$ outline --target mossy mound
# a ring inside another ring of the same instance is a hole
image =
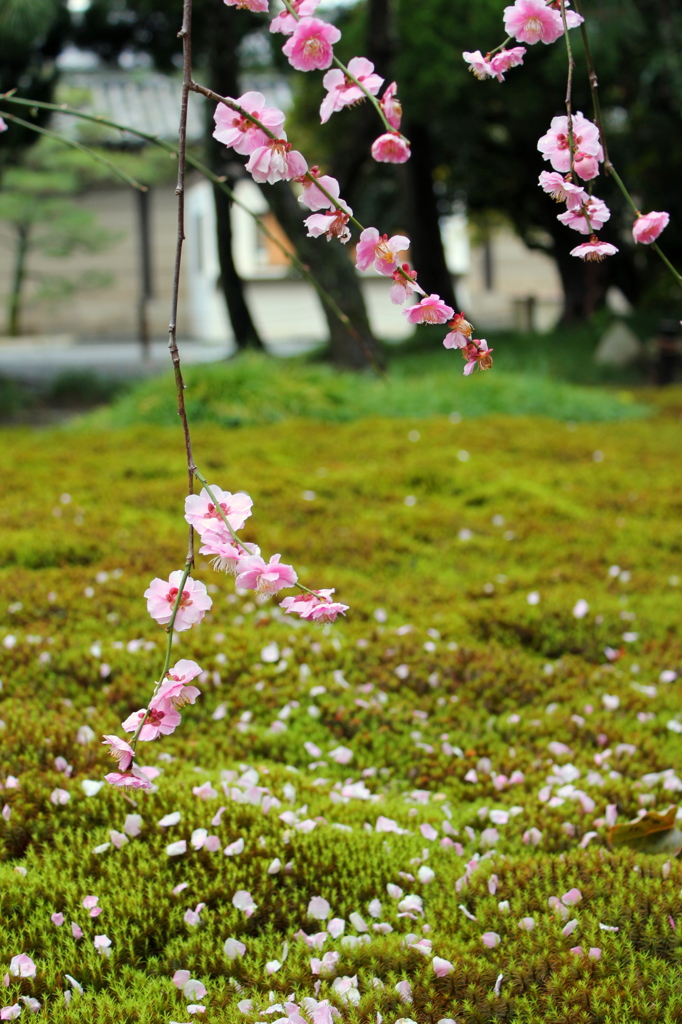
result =
[[[682,1021],[679,927],[682,920],[682,868],[674,858],[608,849],[605,808],[615,805],[621,822],[643,810],[665,809],[682,789],[681,720],[679,423],[669,418],[578,425],[533,418],[366,420],[337,425],[301,420],[231,432],[204,425],[195,430],[195,456],[212,483],[252,494],[255,509],[244,536],[293,563],[308,586],[333,586],[352,611],[332,628],[294,623],[272,603],[260,606],[198,558],[195,576],[209,584],[215,605],[200,627],[179,635],[175,652],[202,665],[201,696],[173,735],[146,747],[146,763],[160,769],[155,793],[132,796],[94,785],[112,765],[98,739],[144,702],[160,669],[165,634],[146,614],[142,595],[151,578],[181,567],[184,558],[183,463],[180,430],[143,427],[114,432],[4,432],[0,460],[6,487],[1,506],[0,777],[2,784],[0,934],[2,964],[23,951],[36,961],[36,978],[12,979],[3,1002],[12,1006],[19,994],[41,1001],[40,1020],[105,1024],[188,1021],[197,1003],[206,1022],[325,1020],[325,1011],[304,999],[330,1000],[346,1021],[490,1024],[494,1021],[626,1024]],[[171,979],[185,969],[208,990],[185,998]],[[345,934],[321,936],[332,916],[345,920]],[[241,890],[256,904],[250,916],[232,902]],[[219,838],[219,850],[202,848],[199,828]],[[82,899],[95,894],[103,911],[92,918]],[[93,946],[102,934],[112,941],[108,958]],[[173,857],[167,847],[182,839],[187,851]],[[157,824],[176,811],[177,824]]]

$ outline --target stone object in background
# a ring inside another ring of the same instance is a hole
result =
[[[594,354],[594,360],[598,365],[611,366],[627,366],[641,357],[643,350],[642,344],[630,328],[622,321],[615,321],[604,334],[600,340]]]

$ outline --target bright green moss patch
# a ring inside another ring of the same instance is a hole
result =
[[[457,355],[444,361],[442,352],[399,356],[391,361],[386,378],[340,372],[325,364],[301,360],[277,360],[249,353],[229,362],[190,366],[185,370],[187,410],[193,423],[215,423],[225,427],[274,423],[293,416],[341,422],[368,416],[423,417],[456,413],[470,418],[492,413],[550,416],[563,421],[608,421],[641,417],[648,411],[627,392],[618,393],[566,383],[540,373],[536,376],[512,372],[481,373],[470,379],[462,377],[462,363]],[[141,424],[167,426],[175,423],[176,411],[171,378],[165,376],[140,383],[106,409],[92,415],[87,423],[100,426],[126,427]]]
[[[671,392],[670,415],[650,420],[573,424],[529,417],[369,419],[335,425],[303,419],[233,431],[203,424],[195,432],[195,455],[211,483],[252,494],[255,509],[244,536],[294,563],[307,586],[333,586],[352,612],[333,628],[294,623],[272,603],[258,605],[198,557],[195,575],[210,585],[215,605],[200,627],[180,635],[174,651],[202,665],[201,696],[172,736],[147,746],[140,762],[161,769],[155,793],[128,798],[107,786],[85,795],[113,764],[98,739],[144,702],[160,669],[165,634],[146,614],[142,595],[151,578],[182,566],[186,537],[182,514],[184,473],[179,429],[143,426],[112,432],[3,433],[0,568],[0,803],[8,807],[0,823],[0,966],[22,951],[35,959],[37,977],[11,981],[1,1005],[22,994],[41,1001],[40,1021],[150,1024],[281,1021],[307,998],[330,999],[344,1021],[490,1024],[494,1021],[621,1024],[682,1021],[679,929],[682,924],[682,869],[677,860],[608,851],[606,805],[624,821],[644,809],[665,809],[682,789],[681,696],[679,429]],[[184,968],[206,986],[206,996],[185,999],[170,979]],[[345,933],[311,948],[296,933],[321,933],[332,916],[345,920]],[[359,1002],[344,1002],[334,978],[356,978]],[[315,895],[330,902],[329,919],[311,919],[307,907]],[[560,912],[547,902],[574,888],[583,898]],[[311,960],[339,953],[327,976],[312,973]],[[199,828],[220,839],[220,850],[199,849]],[[251,917],[232,904],[240,889],[253,897]],[[230,958],[223,945],[230,936],[245,945],[245,955]],[[92,919],[82,900],[96,894],[103,912]],[[111,939],[109,958],[94,950],[95,935]],[[452,964],[451,973],[436,977],[433,955]],[[167,847],[183,839],[187,852],[169,857]],[[582,599],[590,608],[580,619],[572,611]],[[184,918],[202,902],[198,925]],[[485,934],[499,934],[499,945],[486,948]],[[193,1018],[187,1004],[207,1007]],[[177,824],[157,824],[176,811]]]

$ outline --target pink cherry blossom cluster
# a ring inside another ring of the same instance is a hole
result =
[[[165,665],[148,706],[132,713],[122,723],[123,732],[134,734],[130,742],[115,735],[105,735],[103,741],[118,764],[118,770],[105,775],[105,779],[111,786],[146,790],[153,789],[154,770],[135,764],[136,744],[172,734],[182,721],[181,710],[186,704],[194,704],[201,691],[191,684],[203,671],[195,661],[182,659],[169,668],[173,631],[181,632],[200,622],[213,604],[205,585],[189,576],[190,561],[184,571],[173,571],[167,580],[154,578],[145,592],[148,613],[160,624],[165,625],[169,634]],[[313,622],[330,623],[348,611],[348,606],[333,600],[334,589],[312,591],[300,584],[294,567],[281,563],[278,553],[265,562],[257,545],[242,543],[237,535],[251,515],[253,500],[243,492],[233,493],[207,484],[199,495],[191,494],[185,499],[185,518],[202,542],[199,552],[213,557],[215,568],[234,574],[237,587],[254,590],[262,601],[284,589],[296,586],[303,592],[301,596],[285,598],[281,603],[285,612]]]
[[[596,179],[605,157],[599,126],[589,121],[581,112],[573,113],[567,100],[568,114],[553,118],[549,130],[538,142],[538,149],[545,160],[550,162],[554,172],[541,172],[539,185],[557,201],[566,203],[566,211],[558,216],[560,222],[590,238],[570,251],[571,255],[590,261],[599,261],[618,252],[617,247],[599,239],[597,233],[610,217],[610,210],[603,201],[575,182],[576,176],[584,181]],[[506,47],[513,40],[531,45],[540,42],[551,44],[563,36],[570,30],[581,25],[585,18],[570,9],[570,0],[516,0],[504,9],[504,26],[508,37],[503,44],[484,56],[480,51],[464,52],[462,56],[478,79],[495,78],[502,83],[506,71],[523,63],[525,47]],[[633,232],[634,241],[646,244],[653,243],[670,221],[666,212],[654,212],[644,215],[637,211]],[[608,170],[614,175],[614,168],[609,163]]]
[[[246,168],[258,183],[292,180],[301,186],[300,204],[312,212],[304,221],[308,236],[335,239],[344,244],[351,240],[351,221],[361,229],[356,249],[356,268],[363,272],[372,268],[378,273],[393,279],[389,299],[401,306],[416,292],[421,300],[402,311],[411,324],[445,324],[454,317],[454,310],[436,295],[428,295],[417,282],[417,274],[404,259],[410,247],[410,239],[400,233],[390,238],[374,227],[363,228],[353,215],[353,210],[340,194],[340,184],[333,176],[322,174],[317,166],[309,167],[303,155],[291,147],[284,130],[284,112],[267,106],[264,95],[249,91],[236,100],[227,97],[216,108],[214,138],[248,158]],[[294,68],[304,71],[329,69],[322,80],[327,93],[320,107],[321,123],[327,123],[332,114],[366,99],[373,102],[387,129],[372,145],[372,155],[378,162],[403,163],[410,157],[409,143],[400,132],[402,109],[397,93],[397,82],[390,83],[378,99],[384,81],[367,58],[353,57],[345,67],[334,56],[333,47],[342,35],[336,27],[314,16],[320,0],[283,0],[286,10],[274,16],[269,30],[289,37],[282,50]],[[213,555],[221,567],[238,573],[238,586],[252,585],[263,594],[297,582],[292,568],[280,565],[278,554],[266,565],[258,551],[238,545],[234,537],[189,519],[205,540],[201,552]],[[493,363],[486,341],[472,340],[470,324],[467,335],[457,331],[457,325],[466,322],[461,313],[444,344],[449,348],[460,347],[465,359],[465,375],[477,367],[487,370]],[[288,606],[308,618],[323,618],[330,613],[323,591],[316,592],[317,604],[308,590],[304,598],[288,599]],[[526,49],[517,47],[493,57],[494,75],[501,80],[506,69],[521,62]],[[268,10],[266,0],[225,0],[227,4],[256,12]]]
[[[402,235],[389,236],[380,234],[377,228],[372,227],[362,230],[356,250],[356,267],[363,272],[371,267],[380,274],[392,277],[394,282],[390,290],[390,298],[393,303],[401,305],[416,291],[423,297],[419,301],[403,310],[403,314],[409,322],[415,325],[436,325],[449,324],[450,331],[443,343],[446,348],[457,348],[461,350],[466,362],[463,374],[468,375],[476,368],[489,369],[492,365],[492,356],[485,340],[472,340],[473,328],[462,313],[458,314],[436,294],[427,295],[417,282],[417,273],[409,267],[408,262],[402,262],[402,255],[410,247],[410,240]]]
[[[235,533],[244,527],[247,518],[251,515],[252,499],[244,493],[233,494],[214,485],[209,485],[198,495],[190,495],[185,502],[185,519],[199,535],[202,542],[199,552],[213,558],[214,568],[236,576],[236,587],[253,590],[264,600],[284,589],[296,586],[303,591],[302,597],[284,599],[282,605],[287,613],[322,622],[334,622],[339,614],[345,614],[349,607],[331,599],[334,590],[309,591],[298,582],[298,576],[293,566],[282,563],[280,553],[275,554],[266,562],[255,544],[241,542]]]

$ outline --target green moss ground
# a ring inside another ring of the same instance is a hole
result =
[[[12,813],[1,825],[0,967],[22,951],[37,962],[37,978],[13,981],[3,1006],[21,992],[42,1001],[37,1021],[119,1023],[279,1021],[288,1011],[266,1012],[268,1004],[315,995],[310,958],[338,949],[337,976],[357,976],[360,1003],[344,1004],[323,977],[318,998],[332,998],[344,1021],[488,1022],[643,1024],[682,1021],[682,869],[676,860],[607,849],[605,805],[617,804],[620,821],[677,800],[681,737],[667,723],[682,719],[681,681],[659,682],[661,672],[682,672],[679,392],[669,392],[666,416],[578,424],[531,417],[365,419],[336,424],[307,419],[229,431],[206,423],[195,430],[196,461],[220,487],[249,490],[256,505],[245,536],[294,563],[308,586],[333,586],[352,611],[334,627],[299,626],[235,593],[233,583],[199,560],[195,575],[211,585],[214,608],[201,626],[178,637],[177,656],[195,658],[207,672],[200,697],[174,735],[149,746],[146,762],[162,769],[157,792],[131,800],[107,787],[88,798],[81,782],[100,779],[112,764],[97,740],[143,703],[160,668],[165,633],[146,615],[142,594],[151,578],[181,567],[184,554],[182,451],[178,428],[141,426],[115,431],[3,431],[0,563],[1,779],[19,777],[0,797]],[[328,939],[321,953],[293,936],[325,928],[307,917],[308,902],[323,895],[353,938],[352,911],[369,924],[368,943]],[[181,968],[206,984],[205,1013],[192,1019],[170,977]],[[220,837],[221,850],[168,857],[165,847],[202,826]],[[547,901],[573,887],[582,892],[570,938]],[[422,897],[424,914],[403,918],[388,883]],[[118,850],[109,836],[134,812],[143,819],[142,831]],[[436,979],[430,958],[412,947],[424,937],[455,970]],[[249,919],[231,903],[241,888],[250,892],[258,908]],[[367,904],[378,897],[390,934],[374,930]],[[87,894],[97,894],[103,913],[92,921],[80,903]],[[222,949],[228,936],[245,943],[246,955],[231,960]],[[376,833],[379,815],[395,820],[408,834]],[[264,814],[253,783],[282,801]],[[112,939],[109,959],[92,948],[97,933]],[[401,1003],[394,985],[410,980],[413,1003]],[[353,752],[345,767],[328,756],[340,744]],[[199,901],[207,904],[195,928],[183,918]],[[67,1004],[68,973],[85,989]],[[68,804],[54,806],[49,797],[57,787],[70,793]],[[570,952],[576,945],[602,950],[599,960]],[[493,780],[516,771],[524,778],[498,789]],[[164,830],[156,822],[177,809],[180,823]],[[217,795],[206,800],[192,791],[209,780]],[[224,857],[222,848],[242,837],[244,852]],[[77,731],[88,725],[98,739],[79,744]],[[625,652],[614,665],[605,660],[606,645]],[[537,847],[521,841],[532,827],[542,833]],[[571,613],[580,598],[591,606],[582,620]],[[483,946],[486,931],[501,935],[496,949]],[[54,766],[58,756],[74,767],[68,778]],[[537,798],[551,774],[552,801]],[[506,824],[494,823],[496,810],[512,811]],[[265,962],[282,959],[284,966],[269,975]],[[419,831],[427,823],[439,832],[433,841]],[[84,929],[82,940],[71,937],[72,919]],[[430,882],[417,876],[425,865],[436,874]],[[60,929],[49,920],[59,910],[66,918]]]

